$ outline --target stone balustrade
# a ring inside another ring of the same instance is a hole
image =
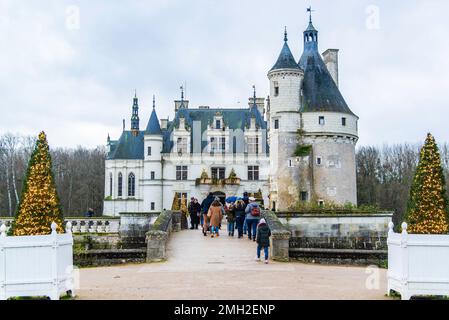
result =
[[[70,222],[72,226],[72,233],[93,233],[97,234],[118,233],[120,226],[120,218],[83,218],[66,218],[64,223]],[[0,225],[5,224],[8,233],[14,219],[10,217],[0,217]]]
[[[66,223],[70,221],[72,225],[72,233],[96,233],[100,234],[111,233],[118,233],[120,225],[120,219],[114,218],[107,219],[103,218],[69,218],[65,219]]]

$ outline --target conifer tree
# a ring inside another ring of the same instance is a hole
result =
[[[425,144],[421,150],[419,163],[417,167],[410,194],[406,216],[406,221],[408,224],[408,232],[414,234],[447,234],[449,230],[447,213],[448,203],[446,196],[445,183],[445,179],[441,163],[440,152],[433,136],[429,132]]]
[[[52,169],[52,163],[47,138],[45,133],[41,132],[39,136],[29,162],[20,200],[14,221],[12,227],[12,234],[16,236],[35,235],[47,235],[51,233],[51,225],[53,221],[58,225],[57,232],[61,233],[64,232],[63,225],[63,215],[54,181]]]

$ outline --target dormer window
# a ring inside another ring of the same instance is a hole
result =
[[[221,129],[221,120],[216,120],[215,123],[215,129]]]
[[[247,141],[247,145],[248,149],[247,149],[249,154],[258,154],[259,152],[259,138],[257,137],[248,137]]]
[[[320,125],[324,126],[325,124],[325,117],[323,116],[319,116],[319,125]]]
[[[179,155],[186,154],[187,152],[187,138],[181,138],[181,137],[177,139],[177,151]]]

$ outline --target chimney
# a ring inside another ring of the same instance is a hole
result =
[[[175,103],[175,111],[176,113],[179,109],[181,105],[181,103],[183,103],[186,109],[187,107],[188,109],[189,101],[190,100],[176,100],[174,101]]]
[[[338,75],[338,54],[339,50],[337,49],[328,49],[322,54],[323,58],[328,70],[337,86],[338,87],[339,86]]]
[[[256,104],[259,111],[263,118],[265,111],[265,99],[263,98],[256,98]],[[248,102],[249,108],[252,108],[254,104],[254,98],[252,97],[250,97]]]
[[[168,119],[161,119],[160,122],[161,129],[163,130],[167,129],[168,125]]]

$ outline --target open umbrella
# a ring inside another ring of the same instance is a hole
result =
[[[226,200],[227,203],[233,203],[237,201],[238,199],[239,201],[239,198],[235,196],[230,196],[232,197],[228,197]]]

